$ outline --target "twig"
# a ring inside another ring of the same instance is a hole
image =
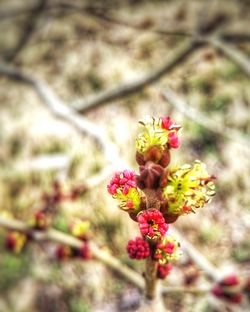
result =
[[[5,56],[5,61],[10,62],[18,55],[28,42],[30,39],[35,29],[37,24],[38,18],[40,16],[46,5],[47,0],[39,0],[33,11],[31,16],[28,16],[27,21],[27,22],[19,39],[15,47],[9,52]]]
[[[0,216],[0,223],[1,227],[18,231],[32,234],[32,238],[36,241],[51,241],[62,244],[67,245],[79,249],[82,245],[82,241],[72,236],[59,231],[54,229],[49,229],[46,231],[34,231],[26,224],[24,222],[12,219],[6,219]],[[123,265],[119,260],[115,258],[107,252],[101,249],[93,242],[90,242],[90,248],[91,252],[94,258],[105,264],[113,270],[117,272],[142,290],[144,287],[144,281],[142,277],[137,273],[131,269]]]
[[[82,241],[68,234],[59,231],[54,229],[49,229],[46,231],[37,231],[33,230],[30,226],[23,222],[18,220],[12,219],[7,219],[0,216],[0,226],[10,230],[14,230],[25,233],[30,233],[32,237],[35,241],[51,241],[62,244],[67,245],[79,249],[82,245]],[[133,270],[129,268],[123,264],[116,258],[106,251],[101,249],[94,242],[90,242],[90,248],[91,252],[95,259],[99,261],[122,276],[137,287],[142,290],[144,289],[144,280],[142,276]],[[210,288],[200,288],[178,287],[169,287],[163,286],[161,289],[161,293],[164,295],[168,294],[183,293],[189,293],[197,295],[201,294],[205,294],[210,291]]]
[[[231,60],[238,65],[245,74],[250,77],[250,59],[246,57],[243,53],[233,46],[219,39],[219,38],[212,37],[207,39],[208,43],[209,43],[218,50]]]
[[[192,259],[206,274],[208,276],[214,281],[218,281],[221,280],[222,275],[218,268],[217,268],[208,261],[192,244],[188,242],[188,241],[177,229],[172,227],[171,229],[172,233],[176,236],[181,243],[181,245],[189,255]]]
[[[235,130],[228,128],[221,124],[216,122],[212,119],[204,115],[199,111],[190,106],[181,98],[169,88],[165,88],[162,94],[163,98],[170,104],[174,106],[177,110],[198,124],[212,132],[220,135],[228,139],[233,140],[238,143],[245,147],[250,148],[250,139],[245,135]]]
[[[87,9],[86,12],[88,13],[92,16],[100,20],[102,20],[108,23],[126,27],[131,28],[138,31],[148,32],[160,35],[169,36],[194,37],[192,32],[183,31],[179,30],[167,30],[155,28],[146,28],[142,25],[138,24],[136,24],[123,20],[115,18],[113,15],[109,15],[102,12],[91,9]]]
[[[160,68],[145,76],[137,80],[106,91],[100,93],[93,97],[75,104],[75,107],[79,112],[84,113],[90,109],[92,109],[114,100],[120,99],[133,94],[139,91],[143,88],[155,82],[182,62],[185,58],[189,56],[193,50],[197,48],[197,43],[193,42],[186,42],[172,52],[172,57],[165,62]]]
[[[4,64],[0,64],[0,75],[2,75],[17,82],[26,84],[33,88],[43,102],[55,116],[60,118],[67,122],[73,126],[82,134],[88,134],[93,137],[103,150],[106,158],[108,162],[112,164],[121,166],[121,161],[119,157],[117,149],[115,145],[109,141],[109,139],[104,132],[98,125],[94,124],[83,117],[78,115],[73,109],[65,105],[57,96],[47,84],[38,80],[30,75],[25,74],[21,71],[17,69],[8,66]]]
[[[154,28],[149,28],[145,29],[143,26],[126,21],[115,18],[113,15],[106,15],[101,11],[102,7],[92,6],[83,6],[76,3],[59,2],[57,3],[48,3],[44,9],[41,13],[49,11],[50,12],[61,10],[70,10],[78,12],[81,11],[85,11],[95,17],[101,19],[105,20],[110,23],[116,24],[122,26],[131,28],[138,31],[143,31],[152,32],[160,35],[169,36],[174,36],[193,37],[193,32],[188,32],[185,30],[169,30]],[[16,8],[9,10],[0,10],[0,21],[3,21],[7,19],[16,18],[23,15],[29,14],[33,14],[37,8],[32,6],[31,7],[21,8]],[[250,33],[230,33],[224,32],[219,34],[220,38],[228,42],[250,42]]]

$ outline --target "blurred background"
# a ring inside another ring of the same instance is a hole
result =
[[[90,237],[102,247],[139,272],[144,272],[141,263],[129,259],[126,253],[127,240],[138,235],[137,225],[118,209],[116,203],[106,191],[106,187],[116,167],[128,166],[137,171],[134,140],[138,131],[138,121],[147,116],[169,116],[183,127],[180,149],[172,151],[171,165],[189,163],[198,158],[207,164],[208,173],[216,175],[217,194],[211,203],[195,214],[179,218],[176,227],[206,258],[223,272],[238,272],[243,275],[250,275],[250,179],[250,113],[250,90],[249,86],[250,64],[250,1],[146,0],[79,1],[41,0],[0,0],[0,213],[28,222],[36,210],[44,204],[44,194],[52,191],[54,182],[58,180],[64,192],[70,192],[74,187],[87,185],[96,176],[98,181],[76,200],[61,201],[53,220],[53,227],[67,232],[69,223],[76,218],[84,218],[90,221]],[[30,244],[19,254],[10,253],[5,247],[6,230],[0,227],[0,312],[41,312],[134,311],[138,304],[140,293],[134,286],[97,261],[58,261],[55,255],[55,243]],[[211,295],[197,296],[190,294],[166,296],[168,308],[172,311],[230,311],[230,307],[220,304]],[[167,285],[178,286],[189,285],[194,286],[207,284],[206,276],[185,254],[167,279]],[[71,109],[64,115],[60,113],[65,106]]]

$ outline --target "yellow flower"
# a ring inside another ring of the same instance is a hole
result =
[[[202,207],[211,200],[211,198],[215,193],[215,187],[213,182],[214,176],[208,175],[205,164],[197,160],[191,165],[186,164],[182,166],[177,168],[171,169],[167,178],[167,184],[163,191],[164,197],[166,198],[168,206],[168,213],[173,214],[178,214],[180,215],[185,213],[194,212],[196,208]]]

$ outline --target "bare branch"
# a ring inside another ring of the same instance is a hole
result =
[[[73,12],[77,12],[81,11],[91,15],[99,19],[99,20],[103,20],[109,23],[115,24],[126,27],[131,28],[138,31],[144,31],[150,32],[164,36],[174,36],[193,37],[194,35],[193,31],[179,30],[170,30],[151,27],[146,28],[139,24],[136,24],[126,20],[117,19],[114,15],[106,14],[101,10],[104,8],[100,7],[91,5],[83,6],[81,4],[66,2],[61,2],[57,3],[48,3],[41,13],[46,12],[59,12],[65,10]],[[7,19],[16,18],[23,15],[30,14],[34,14],[37,8],[32,6],[24,8],[22,7],[9,10],[0,10],[0,21],[3,21]],[[230,42],[250,42],[250,33],[232,33],[224,32],[219,34],[219,37],[224,40]],[[107,8],[105,5],[105,9],[107,12]]]
[[[37,23],[39,15],[40,16],[46,5],[47,0],[39,0],[33,11],[31,16],[28,16],[27,21],[24,28],[22,33],[15,47],[10,51],[4,57],[7,62],[11,62],[18,55],[28,42],[31,38],[32,34],[35,30]]]
[[[246,75],[250,77],[250,59],[246,57],[243,53],[233,46],[219,39],[219,38],[212,37],[207,39],[208,42],[214,47],[221,52],[232,61],[237,64]]]
[[[169,104],[173,105],[176,109],[196,123],[207,129],[212,132],[231,140],[235,141],[245,147],[250,148],[250,139],[244,134],[230,128],[230,129],[208,117],[204,115],[199,111],[190,106],[181,98],[169,88],[165,88],[164,92],[161,93],[163,97]]]
[[[21,221],[10,219],[6,219],[0,216],[0,225],[5,228],[18,231],[27,233],[31,233],[32,237],[35,241],[51,241],[62,244],[70,246],[77,249],[81,248],[82,244],[82,241],[72,236],[54,229],[49,229],[46,231],[35,231],[31,229],[28,225]],[[119,260],[115,258],[111,255],[97,246],[94,242],[90,242],[90,248],[91,252],[95,259],[96,259],[103,263],[113,270],[117,272],[122,276],[135,285],[141,289],[145,288],[144,287],[144,281],[142,277],[137,273],[133,270],[123,265]]]
[[[67,122],[73,126],[82,134],[87,134],[93,137],[103,150],[107,161],[114,165],[121,166],[123,165],[119,157],[117,148],[109,139],[106,135],[104,131],[98,125],[94,124],[83,117],[78,115],[75,110],[65,105],[57,96],[51,89],[48,85],[44,83],[29,75],[25,74],[21,71],[17,69],[8,66],[4,64],[0,64],[0,75],[2,75],[17,82],[26,84],[33,88],[43,102],[54,115],[58,117]]]
[[[0,216],[0,226],[7,229],[19,231],[25,233],[29,233],[35,241],[50,241],[70,246],[77,249],[81,248],[82,244],[82,241],[68,234],[59,231],[54,229],[49,229],[46,231],[35,231],[29,226],[23,222],[18,220],[12,219],[7,219]],[[90,242],[90,248],[91,252],[94,258],[102,263],[119,274],[137,287],[142,290],[144,289],[144,280],[142,276],[122,263],[116,258],[111,255],[111,254],[100,248],[93,242]],[[169,287],[163,286],[162,285],[161,292],[164,295],[168,294],[183,293],[189,293],[197,295],[205,294],[210,291],[210,287],[204,288]]]
[[[212,265],[195,247],[190,243],[188,241],[177,229],[172,227],[171,230],[181,243],[182,248],[186,249],[185,250],[196,264],[203,270],[204,270],[205,274],[210,277],[213,281],[217,281],[221,280],[222,275],[219,269]]]
[[[106,91],[104,91],[86,100],[76,103],[75,107],[79,112],[84,113],[90,109],[92,109],[114,100],[120,99],[133,94],[139,91],[143,88],[157,81],[164,75],[169,72],[178,65],[180,65],[182,61],[188,57],[194,49],[196,49],[198,45],[193,41],[191,42],[186,42],[175,50],[172,52],[172,57],[168,59],[161,67],[154,71],[137,80]]]

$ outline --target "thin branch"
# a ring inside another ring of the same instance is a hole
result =
[[[104,20],[109,23],[115,24],[126,27],[131,28],[138,31],[146,31],[165,36],[172,36],[193,37],[194,33],[191,31],[187,32],[186,30],[169,30],[154,28],[150,28],[145,29],[144,25],[136,24],[132,23],[124,20],[118,19],[113,15],[108,15],[101,11],[104,8],[95,6],[91,6],[89,5],[85,6],[75,3],[60,2],[58,3],[48,3],[44,9],[42,13],[47,11],[51,12],[56,11],[69,10],[77,12],[82,11],[92,15],[94,17]],[[3,21],[7,19],[17,18],[17,17],[28,14],[33,14],[37,8],[32,6],[31,7],[21,8],[16,8],[9,10],[0,10],[0,21]],[[238,43],[243,42],[250,42],[250,33],[230,33],[224,32],[219,34],[219,37],[224,40],[230,42],[234,42]],[[104,9],[107,10],[107,7]]]
[[[51,241],[62,244],[67,245],[79,249],[82,245],[82,241],[72,236],[54,229],[49,229],[46,231],[35,231],[31,229],[28,225],[21,221],[11,219],[7,219],[0,216],[0,223],[1,227],[26,233],[30,233],[35,241]],[[95,259],[96,259],[103,263],[113,270],[121,275],[129,281],[141,289],[145,288],[144,287],[144,281],[142,277],[137,273],[133,270],[123,265],[119,260],[115,258],[111,255],[97,246],[94,242],[90,242],[90,250]]]
[[[171,229],[172,233],[176,236],[181,243],[181,247],[185,249],[185,250],[196,264],[204,271],[206,275],[212,279],[213,281],[217,281],[221,280],[222,276],[220,270],[213,265],[188,241],[177,229],[172,227]]]
[[[26,84],[33,88],[38,95],[42,101],[47,107],[56,117],[60,118],[73,126],[77,129],[79,133],[83,134],[87,134],[93,137],[103,150],[106,158],[108,162],[114,165],[121,166],[123,165],[119,157],[117,148],[109,139],[104,132],[98,125],[94,124],[83,117],[78,115],[75,110],[65,105],[57,96],[48,85],[43,82],[38,80],[30,75],[28,75],[17,69],[8,66],[4,64],[0,64],[0,75],[4,76],[8,78],[17,82]]]
[[[230,129],[208,117],[204,115],[199,111],[190,106],[180,97],[169,88],[165,88],[162,94],[163,98],[170,104],[176,108],[181,113],[198,124],[210,131],[226,138],[234,141],[240,144],[245,147],[250,148],[250,139],[244,134],[230,128]]]
[[[246,56],[239,50],[233,46],[219,39],[219,38],[212,37],[207,39],[208,43],[212,45],[214,47],[219,51],[221,52],[232,61],[237,64],[240,68],[246,75],[250,77],[250,59]]]
[[[178,65],[180,65],[183,61],[185,59],[196,49],[198,45],[194,41],[190,42],[186,42],[172,52],[172,57],[167,59],[167,60],[161,67],[154,71],[137,80],[106,91],[104,91],[88,99],[79,102],[75,104],[75,107],[79,112],[84,113],[91,109],[98,107],[102,105],[111,101],[120,99],[130,95],[134,94],[139,91],[143,88],[155,82],[167,73],[168,73]]]
[[[20,37],[15,47],[4,56],[5,61],[10,62],[15,59],[29,41],[34,31],[35,31],[38,19],[44,9],[46,5],[47,0],[39,0],[33,11],[31,16],[28,16],[27,21]]]
[[[151,27],[146,28],[142,25],[129,22],[124,20],[118,19],[112,15],[106,14],[103,12],[91,9],[86,9],[86,12],[90,14],[92,16],[100,20],[102,20],[108,23],[117,25],[122,26],[133,29],[138,31],[149,32],[160,35],[169,36],[194,37],[192,32],[190,32],[179,30],[167,30],[155,28],[156,27],[150,28]]]
[[[54,229],[49,229],[46,231],[37,231],[33,230],[30,226],[23,222],[18,220],[12,219],[7,219],[0,216],[0,227],[8,229],[31,234],[31,237],[36,241],[50,241],[70,246],[77,249],[81,248],[82,244],[82,241],[70,235]],[[111,255],[111,254],[100,248],[92,241],[90,244],[90,250],[94,258],[102,263],[122,276],[137,287],[142,290],[144,290],[144,280],[142,276],[133,270],[123,264],[116,258]],[[164,295],[168,294],[189,293],[196,295],[200,295],[205,294],[210,291],[210,287],[193,288],[189,287],[170,287],[162,286],[161,293]]]

